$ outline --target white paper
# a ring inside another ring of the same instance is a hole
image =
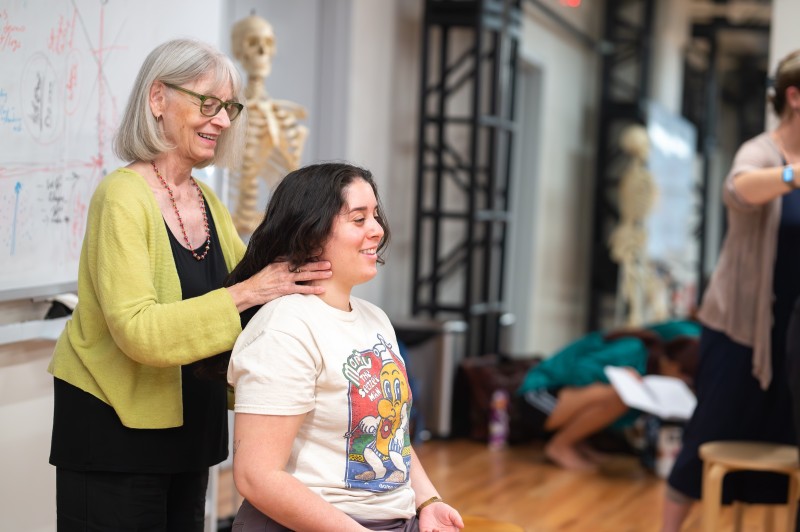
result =
[[[691,417],[697,402],[693,393],[684,381],[677,378],[657,375],[639,376],[629,369],[620,367],[606,366],[604,370],[610,382],[626,405],[656,415],[662,419],[687,420]]]

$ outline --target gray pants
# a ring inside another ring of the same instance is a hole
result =
[[[254,507],[245,499],[238,511],[232,527],[232,532],[291,532],[291,529],[285,527],[264,514]],[[361,525],[371,530],[389,532],[418,532],[419,528],[416,515],[409,519],[379,520],[365,520],[354,518]]]

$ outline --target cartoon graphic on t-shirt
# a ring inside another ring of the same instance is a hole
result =
[[[397,488],[407,481],[410,464],[410,442],[408,426],[412,398],[404,363],[401,358],[393,352],[382,336],[378,335],[379,343],[365,351],[353,351],[341,369],[349,382],[350,431],[344,436],[348,439],[348,460],[345,477],[346,486],[376,491],[385,491]]]

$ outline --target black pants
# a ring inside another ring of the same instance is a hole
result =
[[[697,406],[684,431],[683,444],[668,479],[670,487],[696,500],[701,498],[703,464],[698,453],[699,447],[706,442],[718,440],[739,440],[760,441],[794,445],[796,441],[792,423],[791,395],[785,373],[785,349],[774,345],[772,355],[773,378],[767,390],[762,390],[758,382],[752,375],[752,348],[735,342],[723,333],[703,326],[700,342],[700,357],[695,379],[697,394]],[[785,504],[788,485],[787,476],[778,474],[752,471],[741,471],[726,475],[723,487],[723,502],[727,504],[734,500],[758,504]]]
[[[205,500],[208,481],[208,471],[173,474],[153,474],[98,472],[78,472],[57,467],[56,483],[57,493],[57,532],[204,532]]]
[[[800,299],[798,299],[793,309],[787,332],[787,372],[789,377],[790,389],[792,393],[793,413],[796,432],[800,436],[800,331]]]
[[[787,357],[786,364],[789,381],[789,385],[792,395],[792,399],[794,422],[796,434],[800,435],[800,299],[798,299],[794,305],[787,331],[786,355]],[[800,512],[798,512],[796,528],[796,532],[800,532]]]

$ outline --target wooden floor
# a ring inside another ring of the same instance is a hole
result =
[[[462,513],[511,522],[521,526],[528,532],[576,531],[581,532],[659,532],[664,481],[643,470],[635,458],[626,456],[616,457],[598,473],[575,473],[563,470],[545,461],[540,444],[519,445],[500,450],[489,450],[485,444],[464,440],[433,440],[414,446],[420,460],[442,496]],[[219,516],[231,515],[239,501],[228,474],[222,473],[220,480]],[[752,506],[745,509],[743,531],[762,532],[766,506]],[[701,530],[699,505],[695,505],[684,527],[684,532],[697,532]],[[725,508],[723,518],[724,530],[731,530],[731,509]],[[782,523],[785,513],[784,507],[777,507],[774,516],[777,523]]]

